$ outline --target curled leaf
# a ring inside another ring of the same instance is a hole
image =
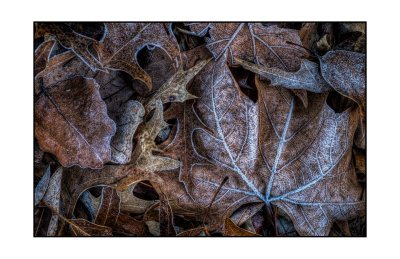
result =
[[[43,176],[35,188],[34,195],[34,206],[36,206],[41,201],[44,196],[50,181],[50,166],[48,166]]]
[[[203,60],[197,63],[196,65],[185,71],[183,70],[183,66],[181,66],[177,73],[176,73],[164,84],[160,88],[157,92],[153,94],[145,104],[145,108],[147,112],[151,111],[156,105],[156,100],[161,100],[162,103],[175,102],[183,102],[190,99],[197,98],[186,90],[186,86],[190,80],[192,80],[203,68],[210,60],[210,59],[206,60]]]
[[[238,237],[245,236],[261,236],[259,235],[241,228],[236,225],[235,224],[230,218],[226,218],[225,220],[224,229],[224,236],[234,236]]]
[[[179,161],[165,157],[160,156],[156,156],[151,153],[154,151],[161,151],[157,147],[154,141],[158,134],[161,129],[169,125],[163,120],[163,109],[161,100],[157,100],[155,105],[156,105],[155,111],[150,121],[146,122],[142,129],[139,132],[137,136],[137,142],[135,150],[132,156],[132,161],[136,163],[138,166],[144,170],[153,172],[156,171],[174,169],[179,168],[180,164]]]
[[[116,123],[117,127],[116,133],[113,137],[111,141],[111,161],[118,164],[124,164],[128,163],[131,157],[132,151],[132,143],[133,137],[138,126],[142,122],[142,118],[144,115],[144,109],[141,103],[137,101],[128,101],[124,106],[122,110],[122,115],[117,117]]]
[[[238,58],[234,58],[235,61],[246,69],[263,76],[271,80],[271,85],[276,86],[282,86],[289,89],[301,89],[306,90],[312,92],[321,93],[331,91],[331,88],[320,75],[319,72],[318,64],[304,59],[301,62],[301,66],[299,70],[295,72],[289,72],[276,68],[271,68],[260,65],[254,64]]]

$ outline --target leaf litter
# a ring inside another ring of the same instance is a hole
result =
[[[366,111],[365,30],[361,23],[112,23],[36,23],[35,28],[34,96],[35,108],[35,219],[34,236],[365,236],[365,151]]]

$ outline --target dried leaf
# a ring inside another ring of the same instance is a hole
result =
[[[288,91],[282,88],[275,88],[257,81],[262,101],[260,105],[260,127],[261,137],[260,148],[264,170],[269,174],[265,200],[277,205],[287,213],[293,221],[297,231],[302,235],[327,235],[333,222],[337,220],[343,220],[354,217],[363,211],[365,204],[363,200],[359,200],[361,188],[357,183],[355,172],[351,164],[351,151],[352,140],[356,125],[355,120],[357,113],[350,109],[340,114],[335,114],[325,102],[326,94],[317,94],[309,93],[309,105],[307,109],[301,108]]]
[[[94,80],[81,77],[75,77],[70,79],[63,81],[46,89],[42,87],[42,91],[35,103],[35,135],[41,148],[46,151],[54,154],[63,166],[67,167],[78,164],[82,167],[100,168],[111,159],[111,151],[110,144],[111,138],[115,133],[115,123],[108,117],[106,107],[100,97],[98,84]]]
[[[300,65],[300,58],[305,57],[309,54],[302,49],[293,44],[302,45],[301,41],[296,30],[280,28],[276,26],[264,26],[260,23],[193,23],[187,24],[196,35],[201,36],[205,34],[208,30],[212,38],[206,38],[207,47],[213,55],[216,60],[223,56],[227,50],[228,54],[228,60],[229,64],[236,64],[233,58],[237,57],[244,60],[269,67],[274,67],[290,71],[295,71],[299,69]],[[295,43],[290,44],[286,42]]]
[[[117,117],[116,121],[117,129],[116,133],[111,140],[111,162],[119,164],[124,164],[128,163],[131,157],[132,151],[132,145],[133,137],[138,126],[142,121],[144,114],[144,109],[141,103],[137,101],[128,101],[122,109],[122,116]]]
[[[139,50],[146,45],[153,46],[160,46],[166,51],[173,62],[175,69],[177,69],[181,63],[180,52],[177,43],[169,30],[161,23],[106,23],[107,28],[107,32],[103,42],[98,43],[95,47],[100,55],[100,59],[105,68],[112,69],[123,70],[134,78],[139,80],[146,84],[150,92],[152,88],[151,77],[137,64],[136,56]]]
[[[190,80],[192,80],[203,68],[210,60],[208,60],[203,60],[199,62],[193,67],[185,71],[184,71],[182,65],[180,68],[166,83],[162,85],[160,89],[155,93],[145,102],[145,106],[146,112],[148,112],[155,108],[157,100],[161,100],[162,103],[175,102],[183,102],[197,97],[191,94],[186,90],[186,86]]]
[[[245,236],[261,236],[241,228],[236,225],[235,224],[230,218],[226,218],[225,220],[224,229],[224,236],[234,236],[238,237]]]
[[[102,64],[92,55],[88,49],[88,46],[94,43],[98,43],[98,41],[92,38],[85,36],[74,31],[68,26],[63,23],[36,23],[36,29],[37,33],[49,33],[55,36],[61,45],[65,48],[72,51],[77,56],[89,67],[93,70],[102,70],[103,68]]]
[[[279,87],[268,86],[256,80],[260,98],[256,105],[241,93],[223,59],[215,63],[211,63],[201,71],[193,84],[192,93],[200,98],[194,103],[183,105],[184,110],[173,110],[169,113],[184,114],[176,135],[163,151],[181,159],[182,166],[179,172],[179,180],[183,182],[190,198],[180,196],[180,205],[187,209],[203,212],[224,177],[229,176],[229,180],[221,189],[214,204],[208,222],[212,229],[218,226],[222,217],[231,213],[242,204],[261,201],[279,206],[291,217],[298,232],[303,235],[327,235],[333,222],[354,217],[363,212],[365,204],[364,200],[359,200],[361,189],[357,182],[354,169],[351,165],[351,145],[356,125],[357,113],[351,108],[340,114],[335,114],[325,102],[327,94],[308,93],[309,103],[307,108],[296,100],[289,90]],[[175,182],[167,194],[170,198],[174,197],[173,190],[179,190]]]
[[[176,233],[174,228],[173,213],[169,203],[168,198],[164,193],[160,192],[160,205],[159,210],[160,236],[176,236]]]
[[[70,225],[72,229],[75,236],[113,236],[112,233],[112,229],[109,227],[98,225],[84,219],[71,219],[67,221]]]
[[[52,208],[58,212],[59,212],[59,210],[61,182],[63,172],[63,168],[59,167],[52,176],[50,180],[49,185],[45,194],[43,198],[43,200],[47,205],[52,207]],[[52,217],[49,224],[47,232],[47,236],[55,236],[57,232],[56,232],[58,228],[58,217],[57,215],[53,213]]]
[[[137,236],[149,236],[150,234],[148,229],[145,223],[142,221],[137,220],[133,218],[128,215],[121,213],[120,213],[114,226],[114,229],[119,232],[126,234]]]
[[[195,228],[184,231],[176,235],[179,237],[190,237],[201,236],[205,236],[204,231],[204,227],[197,227],[199,228]]]
[[[129,187],[124,191],[119,193],[119,194],[121,198],[121,211],[128,213],[142,214],[143,213],[150,207],[155,203],[155,201],[151,201],[140,199],[133,195],[133,189],[135,188],[136,184],[136,183],[129,185]]]
[[[95,224],[106,226],[113,228],[119,215],[120,211],[120,198],[116,190],[110,187],[104,187],[102,191],[101,202],[98,212],[94,221]]]
[[[49,184],[50,180],[50,166],[48,166],[43,176],[35,188],[34,195],[34,206],[38,205],[44,196]]]
[[[137,144],[132,156],[132,161],[145,171],[150,171],[154,172],[156,171],[174,169],[179,168],[180,162],[166,157],[155,156],[151,153],[154,151],[160,151],[157,147],[154,141],[158,134],[161,129],[169,125],[163,120],[163,109],[161,100],[156,100],[156,108],[153,116],[150,121],[146,122],[142,129],[139,132],[137,136]]]
[[[305,23],[299,32],[299,36],[302,42],[302,45],[306,48],[311,49],[313,43],[319,38],[317,30],[318,26],[318,23]]]
[[[270,68],[260,65],[254,64],[238,58],[234,58],[235,62],[247,69],[253,72],[263,76],[271,80],[271,85],[276,86],[282,86],[289,89],[301,89],[317,93],[330,92],[331,88],[320,75],[319,72],[318,64],[307,60],[302,60],[300,69],[295,72],[287,72],[283,70],[276,68]]]
[[[244,205],[241,207],[230,216],[230,218],[234,224],[238,225],[239,226],[243,224],[249,219],[255,215],[265,204],[263,203],[256,203],[254,204]]]
[[[35,50],[34,57],[34,62],[35,60],[34,67],[34,76],[44,69],[45,69],[47,63],[49,58],[50,53],[54,45],[55,41],[53,40],[49,40],[44,42]]]
[[[339,93],[353,100],[362,107],[362,111],[365,112],[365,100],[366,96],[365,89],[365,80],[366,76],[365,63],[365,54],[340,50],[330,51],[320,58],[321,73],[324,79]]]

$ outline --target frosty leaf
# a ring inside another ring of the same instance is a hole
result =
[[[144,115],[144,109],[141,103],[137,101],[130,101],[122,108],[122,115],[116,118],[117,130],[111,141],[111,161],[118,164],[125,164],[129,162],[132,152],[132,143],[133,137],[138,126],[142,122],[142,118]]]
[[[325,56],[320,57],[321,73],[324,79],[339,93],[353,100],[362,107],[363,111],[365,111],[365,100],[366,96],[365,91],[365,80],[366,76],[365,63],[365,54],[340,50],[326,52]]]
[[[46,151],[54,154],[58,159],[61,164],[67,167],[77,164],[83,167],[100,168],[111,159],[111,151],[110,144],[111,138],[115,133],[115,123],[108,117],[106,107],[100,97],[98,84],[93,80],[80,77],[75,77],[50,86],[46,89],[42,86],[42,91],[35,102],[35,135],[41,148]]]
[[[73,51],[73,53],[77,56],[92,70],[103,69],[102,64],[92,55],[88,49],[89,45],[99,42],[94,39],[78,33],[74,31],[68,26],[62,23],[36,23],[36,30],[42,33],[49,33],[55,36],[61,45],[65,48]]]
[[[50,166],[48,166],[43,176],[35,188],[34,195],[34,206],[36,206],[42,199],[43,198],[49,184],[50,180]]]
[[[163,109],[161,100],[157,100],[155,105],[156,105],[155,111],[151,120],[145,123],[142,129],[138,132],[137,139],[137,144],[132,156],[132,162],[136,163],[138,166],[144,170],[153,172],[156,171],[172,169],[179,168],[180,162],[169,158],[158,156],[154,156],[151,152],[159,150],[156,145],[154,141],[158,134],[161,129],[169,125],[163,120]]]
[[[152,95],[145,104],[145,108],[147,112],[151,111],[155,107],[157,99],[162,101],[162,103],[175,102],[183,102],[190,99],[197,98],[186,90],[186,86],[190,80],[192,80],[203,68],[210,60],[203,60],[201,61],[193,67],[185,71],[183,70],[183,66],[181,66],[177,73],[174,74],[166,83],[161,86],[159,90]]]
[[[263,76],[271,80],[271,85],[276,86],[282,86],[289,89],[301,89],[306,90],[312,92],[321,93],[331,91],[331,88],[319,74],[318,64],[307,60],[302,60],[300,69],[295,72],[287,72],[283,70],[276,68],[271,68],[260,65],[254,64],[238,58],[234,58],[235,62],[242,66],[246,69]]]
[[[214,56],[215,60],[223,56],[225,52],[228,52],[228,58],[229,64],[236,64],[233,58],[237,57],[242,59],[269,67],[275,67],[290,71],[296,71],[300,66],[300,58],[307,56],[306,52],[300,48],[292,44],[286,42],[294,43],[301,46],[301,42],[299,37],[297,31],[273,26],[266,27],[259,23],[193,23],[187,24],[194,33],[199,36],[204,35],[209,29],[210,38],[206,38],[208,48]]]
[[[101,61],[105,68],[112,69],[123,70],[134,78],[139,80],[146,84],[149,91],[152,89],[151,78],[137,63],[136,56],[139,50],[145,46],[157,46],[162,48],[168,53],[176,70],[179,66],[181,61],[179,48],[169,29],[164,27],[164,24],[160,23],[106,23],[107,28],[107,32],[103,42],[98,43],[95,47],[99,53]]]
[[[350,109],[340,114],[336,114],[325,102],[326,94],[320,94],[308,93],[309,105],[306,109],[301,106],[286,89],[269,86],[256,80],[261,97],[260,108],[260,139],[259,146],[262,160],[261,171],[265,172],[267,177],[265,198],[267,203],[276,204],[290,216],[298,232],[303,235],[327,235],[334,221],[348,219],[356,216],[363,211],[365,204],[363,200],[359,200],[361,187],[357,182],[355,173],[351,163],[351,146],[356,124],[357,113]]]
[[[60,195],[61,183],[62,176],[63,172],[63,168],[59,167],[52,176],[49,183],[47,190],[43,199],[44,202],[58,212],[59,212]],[[49,225],[47,232],[47,236],[55,236],[58,226],[58,216],[55,214],[53,214],[51,219]]]

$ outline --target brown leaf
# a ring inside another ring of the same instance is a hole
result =
[[[299,32],[299,36],[302,42],[302,44],[305,48],[310,49],[311,49],[312,45],[318,38],[318,34],[317,30],[318,26],[318,23],[305,23]]]
[[[309,105],[307,109],[301,107],[287,90],[283,88],[275,88],[257,81],[262,100],[260,107],[260,127],[261,137],[260,148],[264,170],[270,174],[266,191],[266,199],[285,211],[293,221],[297,231],[302,235],[327,235],[333,222],[354,217],[363,211],[365,205],[364,201],[359,200],[361,188],[357,183],[354,169],[351,165],[351,152],[352,138],[356,127],[355,120],[357,113],[351,108],[340,114],[335,114],[325,102],[326,94],[319,94],[309,93]]]
[[[70,225],[72,229],[75,236],[113,236],[112,233],[112,229],[109,227],[98,225],[84,219],[71,219],[67,221]]]
[[[179,126],[171,142],[167,141],[164,152],[181,161],[182,165],[179,173],[179,180],[183,182],[190,198],[179,195],[180,205],[185,208],[203,213],[223,178],[229,175],[229,180],[221,189],[212,207],[212,211],[208,221],[212,229],[220,224],[221,217],[227,217],[242,204],[261,201],[279,206],[291,217],[297,230],[303,235],[327,235],[333,221],[351,218],[363,212],[365,204],[363,200],[359,200],[361,189],[357,182],[354,169],[351,165],[351,145],[356,125],[357,113],[351,108],[340,114],[336,114],[325,102],[327,94],[308,93],[309,104],[307,108],[295,98],[292,92],[284,88],[270,86],[256,80],[260,98],[256,105],[241,93],[223,59],[217,62],[208,64],[196,78],[190,90],[194,95],[199,96],[196,102],[174,107],[167,115],[178,114]],[[167,192],[168,198],[176,197],[173,191],[180,188],[174,183]],[[166,182],[173,183],[170,177]]]
[[[182,232],[176,235],[179,237],[189,237],[202,236],[206,235],[204,233],[204,227],[199,227],[191,229]]]
[[[239,226],[243,224],[249,219],[255,215],[264,205],[264,203],[256,203],[252,204],[248,204],[244,205],[241,207],[230,216],[230,218],[234,224],[239,225]]]
[[[36,23],[35,25],[36,33],[41,34],[50,33],[48,34],[54,35],[61,45],[65,48],[72,51],[75,55],[79,57],[90,69],[95,70],[102,70],[103,68],[102,64],[93,56],[88,49],[89,45],[99,42],[92,38],[85,36],[74,31],[68,26],[63,23]]]
[[[256,234],[241,228],[236,225],[233,222],[230,218],[226,218],[225,220],[224,229],[224,236],[234,236],[238,237],[245,236],[254,236],[258,237],[261,235]]]
[[[193,23],[187,24],[194,33],[199,36],[204,36],[208,29],[211,38],[206,38],[207,47],[213,55],[216,60],[223,56],[227,50],[228,54],[228,60],[229,64],[236,64],[233,58],[237,57],[242,59],[269,67],[275,67],[290,71],[295,71],[299,69],[300,65],[300,58],[308,55],[303,49],[287,42],[294,43],[301,46],[301,42],[299,37],[297,31],[289,29],[280,28],[276,26],[270,26],[266,27],[259,23]]]
[[[98,212],[94,221],[95,224],[106,226],[113,228],[120,213],[120,198],[116,190],[108,186],[103,188],[102,193],[102,197],[100,206]]]
[[[173,213],[169,203],[168,198],[164,193],[160,192],[160,201],[159,212],[160,232],[160,236],[176,236],[176,233],[174,227]]]
[[[108,117],[106,107],[100,97],[98,84],[94,80],[81,77],[76,77],[60,82],[46,89],[42,86],[42,91],[35,103],[35,135],[41,148],[45,151],[55,154],[62,166],[68,167],[76,164],[83,167],[100,168],[111,159],[111,151],[110,144],[111,138],[115,133],[115,123]]]
[[[353,100],[362,107],[362,111],[365,112],[365,100],[366,96],[365,91],[365,80],[366,76],[365,63],[365,54],[340,50],[330,51],[320,58],[321,73],[324,79],[339,93]]]
[[[105,68],[123,70],[134,78],[139,80],[146,84],[150,92],[152,88],[151,77],[137,64],[136,55],[143,46],[160,46],[167,52],[173,62],[174,68],[177,69],[181,63],[180,52],[177,43],[169,30],[161,23],[106,23],[107,28],[107,32],[103,42],[98,43],[95,47],[100,55],[100,59]]]
[[[55,41],[53,40],[49,40],[44,42],[35,50],[34,57],[34,76],[44,69],[45,69],[51,51],[54,45]]]
[[[150,236],[148,229],[145,223],[142,221],[137,220],[128,215],[121,213],[120,213],[116,221],[116,224],[114,225],[114,229],[118,232],[131,235],[138,236]]]

